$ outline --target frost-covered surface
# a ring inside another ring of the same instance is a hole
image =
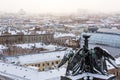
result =
[[[115,76],[113,75],[103,75],[97,74],[87,73],[83,73],[83,74],[75,76],[68,76],[69,78],[73,80],[77,80],[81,78],[83,78],[87,76],[93,77],[93,78],[106,79],[104,80],[110,79],[108,78]]]
[[[28,68],[12,65],[14,64],[11,64],[0,62],[0,74],[3,75],[14,78],[14,79],[23,80],[39,80],[37,79],[42,80],[60,80],[60,76],[64,75],[65,73],[65,68],[63,68],[52,70],[42,72],[38,72],[36,69],[32,69],[29,67],[30,68],[26,67]],[[18,61],[22,64],[31,63],[32,60],[32,62],[36,61],[34,62],[39,61],[44,61],[49,60],[50,62],[50,58],[52,60],[57,59],[61,59],[64,55],[65,51],[59,51],[55,52],[46,53],[38,54],[30,55],[20,56],[16,57],[16,60],[14,56],[13,60],[14,58],[14,61]],[[108,79],[110,77],[114,75],[107,76],[99,75],[98,74],[84,73],[84,74],[73,77],[71,75],[70,78],[74,78],[76,80],[78,78],[86,76],[90,76],[104,79]],[[120,62],[117,60],[120,60],[120,58],[119,58],[115,60],[117,61],[115,62]],[[112,66],[109,66],[109,68],[112,68]],[[59,56],[60,56],[60,58],[56,57]]]
[[[12,78],[16,80],[60,80],[60,76],[64,76],[66,69],[64,68],[56,69],[47,71],[39,72],[36,70],[28,68],[18,66],[11,64],[0,62],[0,75],[3,75],[7,77]],[[96,78],[107,79],[112,76],[114,75],[111,75],[107,76],[96,74],[86,73],[82,73],[84,74],[79,75],[72,77],[74,76],[69,76],[69,78],[73,78],[73,80],[77,80],[75,79],[81,78],[87,76],[91,76]]]
[[[0,35],[1,35],[6,32],[10,33],[12,35],[17,35],[18,33],[22,33],[26,35],[31,33],[27,32],[29,31],[24,30],[20,30],[14,27],[10,27],[6,26],[7,27],[0,27]]]
[[[48,32],[44,31],[36,31],[37,34],[46,34]]]
[[[13,62],[18,63],[23,65],[24,64],[36,63],[48,61],[61,60],[63,57],[65,53],[65,51],[57,51],[53,52],[44,53],[36,54],[26,55],[14,57],[8,57],[7,60],[9,62]]]
[[[22,67],[20,66],[18,66],[11,64],[0,62],[0,75],[6,76],[7,77],[12,78],[16,80],[60,80],[60,76],[64,76],[66,69],[62,67],[62,68],[52,70],[40,72],[34,69]],[[106,76],[104,75],[95,74],[89,73],[83,73],[83,74],[75,76],[67,76],[73,80],[76,80],[83,77],[88,76],[89,76],[102,79],[107,79],[113,76],[113,75]]]
[[[54,35],[54,38],[63,37],[67,36],[74,37],[75,37],[75,35],[71,33],[57,33],[57,31]]]
[[[107,63],[107,67],[109,71],[109,69],[113,69],[116,68],[107,61],[106,60]],[[114,64],[116,64],[115,62]]]
[[[9,48],[3,45],[0,45],[0,49],[6,49]]]
[[[120,34],[120,30],[118,29],[110,29],[104,28],[100,28],[100,30],[99,28],[97,32],[109,33],[116,34]]]
[[[16,33],[21,32],[15,28],[11,27],[0,27],[0,35],[5,32],[8,32],[12,34],[13,35],[18,34]]]
[[[62,68],[48,71],[40,72],[39,72],[36,70],[35,70],[28,68],[18,66],[11,64],[0,62],[0,75],[3,75],[7,77],[12,78],[16,80],[51,80],[55,78],[60,77],[60,76],[65,74],[65,68]]]
[[[18,33],[21,33],[25,35],[30,35],[34,33],[34,32],[34,30],[29,30],[31,31],[25,30],[20,30],[14,27],[10,27],[6,26],[7,27],[0,27],[0,35],[2,35],[2,34],[7,32],[11,34],[12,35],[18,35]],[[43,31],[36,31],[35,33],[38,34],[47,34],[49,32]]]
[[[116,58],[115,61],[110,60],[114,65],[118,65],[118,69],[120,66],[119,67],[120,63],[120,57],[118,58]],[[114,69],[116,67],[112,66],[107,60],[107,68],[110,69]]]
[[[40,68],[33,66],[26,66],[29,68],[38,70]]]
[[[53,51],[59,48],[59,49],[63,49],[65,48],[60,46],[49,44],[50,45],[46,45],[43,43],[26,43],[24,44],[15,44],[14,46],[20,47],[24,49],[33,49],[33,47],[38,48],[42,48],[46,49],[50,51]]]
[[[119,66],[120,64],[120,57],[118,58],[116,58],[116,62]]]
[[[33,54],[25,55],[14,57],[8,57],[7,56],[6,61],[11,62],[13,62],[18,63],[23,65],[24,64],[36,63],[40,62],[49,61],[57,60],[61,60],[66,53],[69,49],[65,50],[67,51],[58,51],[46,52],[42,52],[39,54]],[[117,63],[114,63],[112,60],[113,64],[116,64],[114,65],[118,64],[117,65],[120,64],[120,58],[117,58],[115,62]],[[107,64],[108,69],[110,69],[114,68],[108,61]]]

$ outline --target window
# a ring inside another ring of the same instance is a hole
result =
[[[52,62],[52,65],[54,65],[54,62]]]
[[[38,67],[40,67],[40,64],[38,64]]]
[[[37,66],[37,64],[34,65]]]
[[[45,63],[48,65],[49,67],[49,63]]]
[[[58,61],[56,61],[56,64],[58,64]]]
[[[45,66],[44,62],[43,65],[44,66]]]
[[[120,74],[117,72],[116,76],[118,76]]]

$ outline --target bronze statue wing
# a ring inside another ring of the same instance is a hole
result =
[[[107,50],[103,49],[103,53],[105,56],[106,57],[107,57],[115,61],[115,58],[111,55],[110,54]]]

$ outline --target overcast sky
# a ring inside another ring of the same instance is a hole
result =
[[[104,12],[119,11],[120,11],[120,0],[0,0],[0,11],[11,12],[16,12],[20,10],[20,9],[24,9],[26,12],[39,13],[54,12],[60,13],[65,12],[74,12],[78,10],[79,9],[86,9],[94,11]]]

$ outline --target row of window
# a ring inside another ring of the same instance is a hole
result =
[[[51,35],[44,35],[46,36],[42,35],[36,36],[32,35],[34,36],[18,36],[20,37],[14,36],[8,36],[4,37],[6,36],[1,36],[0,38],[0,42],[1,44],[5,43],[3,44],[8,43],[12,43],[10,44],[15,43],[21,42],[19,43],[24,42],[30,42],[37,41],[35,42],[43,41],[49,39],[49,40],[53,40],[53,36]]]
[[[43,62],[36,64],[26,64],[26,66],[32,66],[39,67],[39,70],[42,71],[43,71],[47,68],[52,68],[52,66],[58,65],[60,61],[61,60],[59,60],[55,61],[45,62],[43,64]]]

